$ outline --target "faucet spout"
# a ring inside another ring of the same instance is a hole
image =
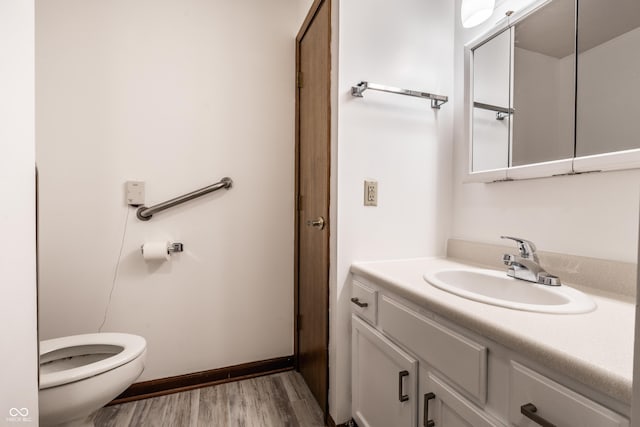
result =
[[[502,239],[509,239],[514,241],[517,243],[520,255],[523,259],[533,259],[536,263],[539,262],[536,252],[536,247],[533,242],[528,240],[516,237],[505,236],[501,236]]]
[[[559,278],[547,272],[540,266],[536,251],[535,245],[531,242],[524,239],[506,236],[501,236],[501,238],[510,239],[517,242],[520,255],[504,254],[503,259],[504,264],[508,266],[507,275],[514,278],[540,284],[551,286],[560,286],[561,282]]]

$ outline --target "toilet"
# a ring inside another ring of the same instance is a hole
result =
[[[144,369],[146,354],[146,342],[144,338],[135,335],[119,333],[94,333],[57,338],[40,342],[40,374],[39,397],[40,426],[44,427],[55,426],[75,427],[94,426],[92,418],[94,413],[116,397],[133,383],[141,374]]]

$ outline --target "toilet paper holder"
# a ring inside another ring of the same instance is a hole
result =
[[[181,243],[172,243],[168,246],[167,250],[169,253],[182,252],[183,252],[183,244]]]
[[[183,252],[183,243],[170,243],[167,247],[167,252],[168,254],[172,253]],[[144,254],[144,245],[141,245],[140,249],[142,254]]]

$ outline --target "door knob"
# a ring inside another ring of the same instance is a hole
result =
[[[320,229],[321,231],[325,226],[325,219],[321,216],[316,219],[312,220],[308,220],[306,223],[308,227],[309,226]]]

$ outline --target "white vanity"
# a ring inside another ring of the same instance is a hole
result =
[[[463,298],[427,283],[422,276],[444,270],[473,269],[470,265],[442,258],[355,263],[351,268],[352,344],[352,415],[359,427],[543,426],[600,427],[629,426],[633,353],[634,304],[632,298],[615,296],[602,291],[583,289],[596,303],[597,309],[581,314],[553,314],[516,310]]]

